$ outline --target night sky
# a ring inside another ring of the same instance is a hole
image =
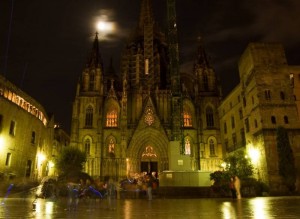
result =
[[[72,103],[75,96],[76,84],[84,66],[92,46],[92,42],[96,31],[96,23],[99,19],[114,23],[116,30],[109,34],[100,33],[100,48],[104,63],[104,68],[108,69],[109,61],[113,57],[114,68],[118,71],[121,51],[128,36],[136,25],[138,20],[141,0],[15,0],[0,0],[0,73],[42,104],[48,113],[54,113],[56,121],[60,123],[62,128],[69,132],[70,126]],[[190,71],[196,54],[197,39],[201,37],[212,64],[221,81],[224,96],[238,84],[238,60],[248,43],[261,41],[270,42],[280,42],[285,46],[288,64],[300,64],[300,0],[177,0],[177,13],[181,69],[185,71]],[[163,32],[166,26],[166,0],[153,0],[154,15]]]

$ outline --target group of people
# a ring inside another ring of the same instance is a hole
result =
[[[117,186],[113,179],[109,178],[101,187],[101,191],[97,188],[91,184],[89,180],[85,183],[82,180],[78,183],[69,182],[67,185],[68,193],[68,209],[69,211],[77,209],[79,201],[82,198],[97,198],[101,199],[105,197],[107,197],[108,204],[108,208],[112,210],[116,210],[116,202],[115,200],[117,196]]]
[[[229,185],[231,192],[233,200],[234,199],[241,199],[241,194],[240,190],[241,188],[241,184],[240,180],[238,176],[232,176],[230,179],[230,181]]]

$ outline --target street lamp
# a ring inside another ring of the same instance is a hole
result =
[[[255,164],[257,164],[259,160],[259,153],[258,149],[254,148],[249,148],[248,151],[248,153],[252,163]]]

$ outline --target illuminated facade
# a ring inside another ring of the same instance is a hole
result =
[[[219,108],[220,122],[224,152],[228,154],[238,150],[245,150],[248,155],[252,160],[255,167],[255,174],[257,178],[262,180],[270,185],[271,190],[276,190],[280,189],[281,180],[278,173],[278,158],[276,138],[276,127],[283,126],[288,132],[295,160],[296,166],[300,167],[300,127],[299,116],[297,104],[300,95],[299,91],[299,81],[300,67],[288,65],[282,45],[269,43],[250,43],[241,58],[239,64],[240,82],[226,98],[222,102]],[[298,180],[300,175],[298,171]]]
[[[49,119],[43,107],[36,101],[13,84],[8,81],[4,77],[0,76],[0,154],[0,179],[21,178],[25,178],[31,180],[41,180],[43,177],[56,175],[53,158],[58,155],[62,148],[62,144],[69,145],[69,137],[64,131],[54,125],[53,118]]]
[[[203,46],[199,45],[198,51],[193,71],[182,73],[180,78],[171,70],[169,52],[170,47],[178,48],[175,42],[169,47],[165,36],[156,26],[152,13],[151,1],[142,1],[140,17],[136,30],[125,47],[121,63],[121,71],[119,75],[104,71],[100,54],[97,34],[94,42],[91,55],[78,83],[73,109],[71,129],[71,146],[77,147],[84,151],[87,144],[89,149],[85,171],[96,177],[112,176],[121,179],[132,173],[149,172],[161,172],[166,170],[195,171],[214,171],[219,169],[222,159],[222,150],[218,116],[218,110],[220,98],[220,92],[215,73],[207,58]]]
[[[0,149],[1,153],[0,160],[0,173],[2,178],[25,177],[31,179],[39,179],[46,175],[47,165],[46,158],[50,156],[49,146],[51,143],[48,126],[51,122],[47,117],[44,108],[37,102],[3,77],[0,75]]]

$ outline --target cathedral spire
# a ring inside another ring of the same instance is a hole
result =
[[[141,8],[140,12],[139,27],[140,28],[144,28],[142,27],[146,24],[152,24],[153,22],[153,15],[152,4],[152,0],[142,0]]]
[[[210,68],[210,63],[203,45],[203,41],[199,36],[199,42],[197,54],[195,65],[196,66],[194,67],[199,66],[203,68]]]
[[[176,19],[176,9],[175,0],[167,0],[167,5],[168,25],[168,39],[169,45],[170,61],[170,65],[171,83],[173,95],[178,96],[180,91],[180,84],[179,63],[179,56],[178,41],[178,37]]]
[[[103,65],[101,56],[99,50],[99,45],[98,34],[96,31],[95,36],[95,38],[93,44],[92,51],[87,63],[87,67],[97,67],[95,68],[100,67],[102,70]]]

